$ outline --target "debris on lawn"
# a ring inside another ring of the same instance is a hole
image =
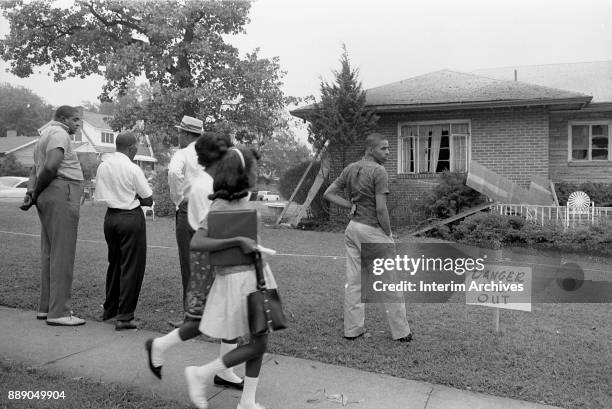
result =
[[[346,406],[352,404],[357,404],[362,403],[365,399],[354,400],[350,400],[347,395],[343,394],[327,394],[324,388],[323,390],[317,390],[312,398],[306,400],[307,403],[318,403],[325,400],[335,403],[341,404],[342,406]]]

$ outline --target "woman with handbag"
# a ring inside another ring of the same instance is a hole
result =
[[[215,338],[233,339],[250,333],[247,309],[247,296],[258,288],[254,264],[244,262],[240,265],[224,266],[215,267],[216,277],[209,294],[200,325],[200,332]],[[267,347],[267,333],[259,335],[250,335],[250,342],[203,366],[189,366],[185,370],[190,399],[199,408],[207,408],[206,385],[216,373],[245,362],[244,388],[237,409],[264,409],[254,401],[262,360]],[[250,209],[250,205],[248,200],[249,190],[255,186],[257,175],[257,152],[246,149],[231,148],[218,164],[214,182],[210,218],[214,211]],[[217,239],[209,237],[208,219],[201,226],[192,239],[191,246],[192,250],[211,252],[211,261],[215,252],[237,247],[245,254],[258,252],[257,242],[251,238],[240,236]],[[276,288],[276,283],[267,263],[263,268],[263,277],[267,288]]]

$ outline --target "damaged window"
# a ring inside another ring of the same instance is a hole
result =
[[[468,147],[469,123],[465,122],[439,123],[429,123],[404,124],[400,126],[399,147],[399,160],[398,167],[399,173],[440,173],[444,171],[466,172],[468,164]]]

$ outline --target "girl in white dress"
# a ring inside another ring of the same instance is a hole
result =
[[[249,334],[247,311],[247,295],[256,290],[257,286],[254,266],[250,264],[237,266],[215,267],[216,277],[209,294],[199,328],[202,333],[215,338],[232,339]],[[189,366],[185,370],[190,399],[198,408],[203,409],[208,407],[206,396],[206,384],[211,381],[215,373],[245,362],[244,389],[237,409],[264,409],[254,401],[261,364],[267,345],[267,335],[256,336],[250,335],[250,342],[201,367]],[[247,149],[231,148],[218,164],[213,187],[214,191],[210,210],[234,210],[250,208],[248,199],[249,189],[255,186],[257,175],[257,153]],[[247,237],[237,237],[225,239],[214,239],[207,236],[208,221],[204,221],[192,239],[191,248],[198,251],[215,251],[238,246],[246,254],[257,251],[257,242]],[[276,283],[269,267],[265,263],[264,274],[267,288],[276,288]]]

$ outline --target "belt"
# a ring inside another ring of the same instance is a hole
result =
[[[107,211],[112,212],[110,213],[125,212],[134,212],[138,210],[140,210],[140,206],[137,207],[133,209],[129,209],[111,208],[107,208]]]
[[[54,178],[70,182],[76,182],[80,183],[85,181],[81,180],[71,179],[61,175],[56,175],[56,177]]]

